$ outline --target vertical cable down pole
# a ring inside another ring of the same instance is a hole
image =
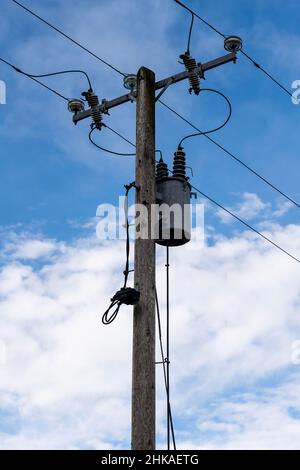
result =
[[[166,337],[167,349],[167,365],[166,363],[167,371],[167,442],[168,450],[170,450],[170,411],[170,330],[170,320],[169,316],[170,312],[169,299],[169,248],[167,245],[166,250],[166,304],[167,310],[166,333],[167,339]]]

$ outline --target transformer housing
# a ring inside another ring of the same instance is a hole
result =
[[[181,246],[187,243],[191,240],[191,187],[185,174],[185,155],[181,148],[175,153],[173,169],[173,176],[168,176],[167,166],[162,160],[157,164],[156,183],[156,205],[157,211],[156,215],[155,236],[156,243],[160,245],[172,247]]]

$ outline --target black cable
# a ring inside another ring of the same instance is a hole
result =
[[[127,75],[118,69],[94,53],[86,47],[81,44],[80,43],[69,36],[55,26],[50,23],[37,14],[21,3],[19,1],[15,0],[10,0],[22,8],[33,16],[38,19],[51,28],[82,49],[86,52],[88,53],[119,74],[125,77]]]
[[[300,204],[299,204],[289,196],[282,191],[272,183],[256,171],[235,155],[215,140],[201,131],[200,129],[193,124],[172,108],[163,101],[159,100],[160,103],[170,111],[193,128],[201,133],[207,139],[212,143],[219,148],[230,157],[240,164],[257,177],[274,190],[286,199],[300,209]]]
[[[244,51],[242,49],[240,52],[257,68],[260,70],[278,86],[292,98],[298,102],[300,105],[300,100],[299,100],[284,86],[268,72],[250,56]]]
[[[162,360],[161,363],[163,367],[164,380],[167,399],[167,419],[170,424],[172,437],[173,447],[176,451],[176,444],[174,428],[173,421],[172,412],[169,394],[169,387],[167,379],[166,365],[168,362],[168,357],[165,357],[162,338],[162,331],[161,324],[160,311],[158,298],[157,289],[155,285],[155,296],[157,316],[158,323],[159,339],[161,355]]]
[[[185,136],[180,142],[178,146],[178,148],[182,146],[182,144],[184,141],[193,137],[210,134],[218,131],[225,127],[231,118],[232,114],[232,108],[231,104],[229,100],[224,94],[219,91],[213,89],[205,88],[207,89],[202,89],[201,92],[205,91],[212,92],[218,94],[224,98],[228,104],[229,108],[229,113],[227,118],[223,123],[223,124],[209,131],[204,132],[200,131],[198,133]]]
[[[63,74],[74,73],[80,73],[84,75],[85,75],[89,85],[89,89],[92,89],[92,87],[90,79],[88,75],[85,71],[79,70],[67,70],[51,73],[39,75],[35,75],[27,73],[21,70],[22,69],[15,68],[17,71],[31,78],[38,78],[49,77]]]
[[[254,66],[260,70],[279,87],[292,98],[298,102],[300,105],[300,100],[299,100],[283,85],[268,72],[249,55],[243,50],[241,49],[240,51]],[[174,0],[175,2],[188,11],[196,17],[219,35],[223,37],[224,39],[228,36],[225,35],[220,31],[208,22],[194,11],[188,7],[179,0]]]
[[[95,130],[97,128],[93,127],[89,133],[89,139],[92,144],[99,149],[110,154],[118,156],[134,156],[137,154],[133,153],[126,153],[116,152],[105,148],[100,146],[94,142],[92,138],[92,134]],[[113,131],[115,133],[120,136],[117,132]],[[124,138],[124,140],[125,140],[127,141],[128,140]],[[133,145],[135,144],[130,143]]]
[[[203,18],[201,17],[195,12],[180,1],[178,0],[174,0],[175,2],[188,11],[196,17],[210,28],[216,32],[216,33],[224,38],[226,38],[226,36],[221,32],[209,23]]]
[[[190,53],[190,49],[191,37],[193,29],[194,21],[194,15],[195,14],[191,13],[192,16],[190,28],[188,38],[187,51],[186,51],[189,56]]]
[[[122,288],[112,297],[110,306],[108,308],[104,313],[102,317],[102,322],[104,325],[108,325],[112,323],[116,318],[119,312],[120,308],[122,304],[131,305],[135,305],[139,301],[140,293],[134,289],[127,287],[128,277],[131,270],[129,269],[130,247],[130,243],[129,230],[130,226],[128,216],[128,195],[130,190],[135,187],[135,183],[133,182],[128,185],[125,185],[126,192],[125,195],[124,209],[126,224],[126,257],[125,268],[123,272],[124,276],[124,283]],[[116,306],[115,310],[110,314],[111,309],[115,307]]]
[[[169,405],[170,401],[170,314],[169,291],[169,248],[167,245],[166,250],[166,308],[167,312],[166,331],[167,356],[167,361],[166,365],[167,373],[167,381],[168,385],[167,394],[167,401]],[[168,405],[168,425],[167,434],[168,450],[170,450],[170,410]]]
[[[65,96],[48,86],[43,83],[32,76],[29,75],[23,72],[17,67],[2,58],[0,58],[0,61],[4,63],[15,70],[16,72],[20,73],[29,78],[40,85],[66,101],[70,102],[69,101],[69,99],[65,97]]]
[[[218,207],[237,220],[249,229],[258,235],[266,241],[297,262],[300,263],[300,260],[288,252],[279,245],[277,244],[257,230],[238,216],[232,212],[228,209],[227,209],[219,203],[201,191],[197,188],[195,186],[191,185],[191,187],[201,195],[207,199]]]
[[[128,143],[135,148],[136,148],[136,145],[119,133],[110,127],[106,124],[103,123],[103,126],[110,130],[112,132],[123,140]]]
[[[111,127],[104,123],[102,123],[102,126],[107,128],[108,129],[123,140],[128,143],[135,148],[136,148],[136,145],[121,134],[113,129]],[[96,144],[90,139],[90,140],[93,144],[94,145],[102,150],[103,150],[114,155],[118,155],[125,156],[127,155],[130,156],[137,155],[135,154],[120,154],[100,147]],[[161,157],[163,156],[162,151],[158,149],[154,151],[156,152],[154,153],[159,153]],[[90,136],[91,134],[93,132],[90,132]]]

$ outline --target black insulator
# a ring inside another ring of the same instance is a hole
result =
[[[91,90],[87,92],[82,93],[82,94],[86,99],[91,109],[91,116],[96,128],[101,129],[102,125],[102,113],[100,109],[100,105],[98,96]]]
[[[182,147],[179,147],[177,151],[174,153],[173,168],[173,177],[182,178],[182,179],[186,179],[186,155],[183,151]]]
[[[197,71],[198,66],[195,59],[192,57],[186,52],[186,53],[181,55],[180,58],[182,59],[186,69],[189,73],[189,80],[190,86],[189,93],[191,94],[193,90],[195,94],[199,96],[200,90],[200,81],[199,74],[198,69]]]
[[[168,167],[166,163],[164,162],[162,158],[161,158],[157,164],[156,167],[156,180],[160,180],[168,177]]]
[[[102,125],[102,114],[99,108],[99,106],[98,106],[91,109],[91,114],[93,121],[95,125],[98,129],[101,129]]]

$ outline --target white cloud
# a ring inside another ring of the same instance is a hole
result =
[[[253,219],[266,209],[269,205],[263,202],[256,194],[252,193],[245,192],[247,193],[242,194],[242,202],[238,203],[236,207],[229,209],[232,211],[238,216],[244,219],[249,220]],[[218,213],[219,218],[225,223],[228,223],[232,221],[232,217],[220,209]]]
[[[262,217],[269,225],[271,220],[277,219],[287,214],[289,210],[293,207],[292,203],[282,198],[276,201],[275,208],[269,203],[264,202],[257,194],[246,192],[240,195],[241,201],[232,207],[226,207],[237,216],[246,221],[250,221],[258,217]],[[218,218],[224,223],[228,224],[233,222],[233,217],[229,214],[220,209],[217,212]]]
[[[15,236],[15,247],[2,268],[0,282],[0,318],[1,340],[6,352],[6,363],[0,368],[1,386],[1,409],[11,414],[11,421],[16,422],[14,430],[5,432],[4,428],[0,439],[2,448],[95,448],[128,447],[130,431],[131,307],[123,307],[117,320],[109,327],[101,326],[101,315],[107,307],[111,296],[121,285],[124,254],[124,242],[99,242],[92,237],[82,238],[71,244],[65,244],[63,250],[53,240],[56,250],[46,259],[42,249],[35,265],[29,265],[26,259],[15,259],[19,244],[24,245],[24,238]],[[192,420],[190,424],[177,428],[179,447],[188,442],[205,447],[216,446],[261,446],[272,447],[281,432],[275,428],[276,421],[269,421],[272,432],[259,442],[253,431],[263,422],[263,405],[256,406],[257,421],[230,422],[231,410],[222,413],[222,420],[216,424],[209,410],[209,403],[232,403],[231,387],[250,390],[259,381],[291,367],[291,345],[300,335],[297,313],[299,309],[299,266],[248,233],[244,233],[238,238],[220,238],[211,246],[198,251],[187,247],[171,251],[171,339],[172,397],[175,421],[181,418]],[[294,253],[300,252],[300,229],[296,225],[278,229],[270,235]],[[162,313],[164,309],[164,250],[159,249],[158,257],[158,282]],[[160,384],[158,417],[159,445],[163,447],[164,419],[164,404],[163,391]],[[297,446],[296,434],[297,420],[291,429],[287,422],[285,445]],[[204,431],[214,433],[214,440],[209,434],[199,442],[197,426]],[[218,432],[226,433],[226,439],[217,440]],[[249,406],[249,417],[254,402],[258,399],[254,395]],[[275,394],[273,398],[275,408],[280,407]],[[28,240],[33,243],[34,237],[27,234]]]

